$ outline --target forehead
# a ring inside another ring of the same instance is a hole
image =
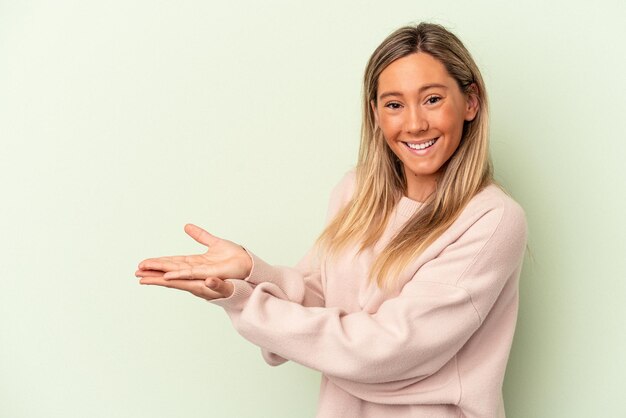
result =
[[[429,54],[420,52],[405,56],[394,61],[381,72],[378,82],[378,91],[389,89],[395,89],[404,90],[418,88],[422,85],[437,83],[449,86],[454,85],[455,81],[448,73],[444,65],[438,60]]]

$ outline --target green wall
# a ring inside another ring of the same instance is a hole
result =
[[[486,78],[492,109],[492,152],[498,178],[527,211],[532,257],[527,257],[521,281],[520,315],[504,388],[508,418],[624,417],[626,317],[625,136],[625,2],[371,1],[247,2],[89,0],[15,1],[0,1],[0,416],[9,418],[126,417],[314,417],[320,376],[294,363],[275,368],[264,365],[258,349],[236,335],[223,311],[187,294],[139,285],[133,275],[137,263],[145,257],[202,251],[181,229],[189,221],[245,245],[274,264],[295,264],[321,230],[330,189],[355,162],[358,144],[362,71],[371,52],[395,27],[421,20],[440,22],[458,34],[472,52]]]

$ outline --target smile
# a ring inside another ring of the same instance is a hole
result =
[[[403,142],[406,146],[413,150],[423,150],[429,148],[435,144],[438,141],[439,137],[438,137],[424,143],[418,144]]]

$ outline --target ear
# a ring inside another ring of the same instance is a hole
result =
[[[370,103],[375,120],[377,126],[378,124],[379,126],[378,115],[375,101],[371,99]]]
[[[465,121],[472,121],[476,116],[480,107],[480,103],[478,93],[478,89],[477,84],[473,83],[468,87],[468,91],[466,94],[466,98]]]

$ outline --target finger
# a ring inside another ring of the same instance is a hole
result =
[[[194,287],[194,283],[192,281],[184,280],[166,280],[161,277],[145,277],[140,279],[139,283],[146,285],[156,285],[169,288],[173,288],[181,290],[191,291]],[[200,280],[196,282],[201,282]]]
[[[198,281],[194,284],[193,282],[185,280],[175,280],[167,281],[162,278],[154,277],[147,277],[141,279],[139,283],[143,285],[155,285],[163,287],[170,288],[192,292],[197,285],[202,281]]]
[[[188,263],[181,261],[173,261],[166,257],[159,258],[155,258],[147,259],[141,262],[138,266],[140,270],[154,270],[166,272],[174,270],[179,270],[190,269],[191,267]]]
[[[209,247],[219,241],[220,239],[200,227],[193,224],[186,224],[184,228],[185,232],[195,240],[201,244],[205,245],[205,246]]]
[[[208,300],[224,297],[221,294],[212,290],[207,288],[203,280],[165,280],[161,278],[142,278],[139,284],[146,285],[154,285],[169,288],[186,291],[191,293],[198,297]]]
[[[202,255],[179,255],[177,256],[168,256],[147,258],[138,264],[138,269],[148,269],[147,266],[156,264],[154,262],[183,263],[191,264],[195,262],[200,262],[204,260]]]
[[[227,297],[231,296],[234,290],[234,287],[232,283],[213,277],[206,279],[205,283],[207,287],[215,292],[219,293],[223,297]]]
[[[138,270],[134,273],[136,277],[161,277],[164,275],[163,271],[149,270]]]
[[[185,261],[180,257],[184,256],[176,256],[172,257],[168,256],[166,257],[157,257],[149,258],[145,259],[138,264],[138,268],[142,270],[146,270],[155,269],[154,266],[158,263],[168,262],[169,263],[174,262],[178,262]]]
[[[173,279],[199,279],[204,280],[208,277],[214,276],[215,269],[208,265],[201,265],[199,266],[194,266],[189,268],[185,268],[180,270],[175,270],[169,271],[164,274],[164,278],[168,280]]]

